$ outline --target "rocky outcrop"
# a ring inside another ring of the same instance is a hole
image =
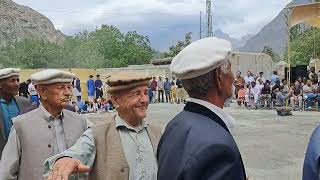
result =
[[[14,2],[10,0],[0,0],[0,44],[5,45],[9,42],[19,41],[26,38],[45,38],[52,42],[61,43],[65,40],[65,35],[59,31],[55,29],[51,21],[43,15],[32,9],[26,6],[19,5]]]

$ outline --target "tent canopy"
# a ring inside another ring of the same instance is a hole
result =
[[[289,7],[289,8],[291,15],[289,18],[288,26],[292,27],[300,23],[303,23],[308,24],[315,27],[320,27],[320,3],[309,3],[311,4],[307,4],[294,6]]]

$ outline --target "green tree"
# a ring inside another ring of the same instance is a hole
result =
[[[315,58],[320,57],[320,40],[319,42],[320,37],[320,33],[319,29],[315,28],[310,28],[299,35],[294,39],[290,42],[290,50],[291,64],[294,65],[308,65],[310,61],[310,59],[314,58],[315,54]],[[286,50],[285,55],[285,59],[287,62],[288,57],[288,53]]]
[[[176,44],[169,47],[169,51],[162,54],[162,58],[171,57],[173,57],[177,55],[180,51],[191,43],[192,37],[192,33],[190,32],[186,33],[185,36],[184,41],[177,41],[177,43]]]

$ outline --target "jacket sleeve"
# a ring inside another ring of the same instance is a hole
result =
[[[80,160],[82,164],[92,167],[95,158],[96,152],[95,144],[92,131],[89,127],[83,134],[72,147],[61,153],[51,157],[44,161],[44,177],[48,176],[50,170],[52,170],[54,163],[59,159],[63,157],[69,157],[74,158]]]
[[[312,134],[309,142],[305,157],[303,169],[303,173],[302,180],[311,180],[309,179],[316,180],[320,180],[320,145],[319,147],[320,139],[320,126],[315,129],[315,130]]]
[[[227,180],[242,179],[240,175],[241,167],[237,167],[237,161],[236,163],[235,152],[231,148],[226,145],[222,144],[217,144],[208,146],[201,148],[195,153],[190,156],[187,161],[185,165],[181,174],[180,174],[178,179],[189,180],[201,179],[212,180]]]
[[[15,130],[13,126],[10,132],[6,146],[4,148],[0,162],[0,179],[3,180],[8,179],[12,180],[16,180],[17,178],[20,163],[21,149],[20,142]]]

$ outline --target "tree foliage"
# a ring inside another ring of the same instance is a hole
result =
[[[122,67],[135,64],[148,64],[152,57],[154,52],[151,48],[148,37],[143,36],[134,31],[130,31],[126,33],[122,33],[119,29],[113,26],[102,25],[102,27],[90,33],[86,31],[77,34],[71,37],[67,37],[63,44],[56,44],[43,39],[27,39],[14,43],[6,45],[8,46],[0,48],[0,65],[7,67],[12,66],[26,68],[68,68],[72,67],[87,68],[97,68],[118,67]]]
[[[302,32],[300,32],[296,33],[294,37],[291,38],[290,47],[290,52],[291,64],[294,65],[308,65],[311,59],[320,57],[320,30],[316,28],[308,28],[308,29]],[[285,56],[285,60],[288,61],[288,52],[286,49]]]
[[[191,43],[192,35],[192,34],[193,33],[189,32],[185,34],[185,37],[183,41],[177,41],[177,43],[176,44],[169,47],[169,51],[167,52],[162,53],[160,56],[161,58],[172,57],[176,56],[180,51]]]

